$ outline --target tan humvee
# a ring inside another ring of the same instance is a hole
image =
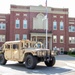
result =
[[[26,67],[27,68],[32,69],[36,67],[37,63],[41,62],[41,61],[45,62],[46,66],[50,67],[54,65],[55,63],[55,58],[53,54],[49,49],[45,49],[42,43],[41,42],[37,42],[26,40],[20,40],[18,41],[11,41],[5,42],[2,46],[0,53],[0,65],[5,65],[8,60],[17,61],[20,63],[24,63]]]

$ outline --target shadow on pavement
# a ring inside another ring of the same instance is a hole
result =
[[[59,74],[71,71],[71,69],[69,69],[53,66],[55,67],[47,67],[43,65],[36,65],[38,66],[34,69],[27,69],[24,64],[20,64],[16,63],[17,64],[7,64],[4,66],[2,66],[8,68],[8,67],[12,69],[12,70],[16,70],[17,73],[19,71],[24,72],[30,74],[43,74],[47,75],[54,74],[58,74],[59,72]]]

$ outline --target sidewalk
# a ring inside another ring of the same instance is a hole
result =
[[[60,60],[67,61],[71,61],[75,62],[75,57],[74,57],[67,55],[57,55],[56,58],[56,60]]]
[[[59,60],[67,65],[72,67],[75,68],[75,57],[74,57],[67,55],[58,55],[57,57],[56,55],[56,60]]]

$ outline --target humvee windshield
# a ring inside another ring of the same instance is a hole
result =
[[[24,44],[24,48],[44,48],[44,45],[40,42],[36,42],[38,43],[26,43]]]
[[[44,45],[41,43],[36,43],[35,46],[35,48],[44,48]]]

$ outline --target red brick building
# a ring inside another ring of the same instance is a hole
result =
[[[6,41],[15,40],[24,39],[28,39],[32,40],[39,41],[43,42],[45,46],[46,30],[46,21],[44,20],[46,11],[45,7],[41,6],[21,6],[11,5],[10,10],[10,14],[0,14],[0,46]],[[60,50],[62,51],[73,50],[75,49],[75,45],[74,47],[75,43],[75,18],[69,18],[68,15],[69,15],[68,10],[67,8],[56,8],[48,7],[48,28],[47,26],[48,30],[48,48],[53,49],[56,47]]]

